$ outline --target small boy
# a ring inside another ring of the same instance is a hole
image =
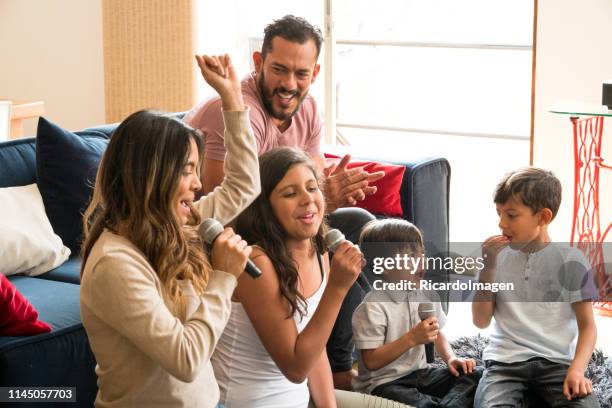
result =
[[[397,290],[374,290],[369,292],[355,311],[352,319],[354,340],[358,353],[358,375],[353,381],[354,390],[383,397],[418,407],[471,407],[475,390],[482,372],[473,359],[464,359],[456,357],[440,328],[444,326],[446,318],[439,301],[433,303],[437,315],[421,321],[419,314],[419,300],[423,300],[422,292]],[[373,252],[392,258],[396,256],[422,257],[424,250],[423,241],[420,231],[411,223],[399,219],[373,220],[365,226],[361,234],[360,241],[369,266],[374,264]],[[407,281],[418,282],[423,272],[422,267],[414,271],[401,268],[384,269],[382,277],[385,283],[396,283]],[[424,345],[433,342],[438,353],[447,364],[447,368],[429,366],[426,361]]]
[[[485,329],[494,317],[490,343],[483,353],[486,369],[476,393],[475,407],[516,407],[525,405],[525,391],[530,391],[551,406],[598,407],[598,403],[592,394],[592,383],[584,375],[596,341],[596,332],[591,303],[583,292],[590,267],[581,252],[571,247],[551,244],[548,227],[558,211],[561,200],[561,183],[551,172],[529,166],[507,174],[497,186],[494,199],[500,220],[499,225],[502,234],[488,238],[483,244],[484,267],[479,276],[480,282],[513,282],[514,291],[492,293],[483,291],[476,294],[472,307],[474,325]]]

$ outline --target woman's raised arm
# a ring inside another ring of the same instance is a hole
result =
[[[196,204],[203,218],[214,218],[225,225],[229,223],[251,203],[259,194],[261,190],[256,141],[251,126],[248,111],[245,107],[241,90],[241,85],[228,54],[215,57],[205,56],[196,56],[203,78],[221,95],[225,128],[224,135],[225,145],[227,152],[224,164],[224,176],[222,184],[200,200]],[[202,178],[207,178],[205,173]]]

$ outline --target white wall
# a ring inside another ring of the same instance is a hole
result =
[[[612,78],[612,57],[610,39],[612,35],[612,0],[590,0],[586,1],[566,0],[539,0],[536,69],[536,80],[534,164],[554,171],[562,182],[564,191],[561,209],[551,227],[551,238],[556,241],[570,241],[573,200],[573,158],[572,131],[569,117],[548,112],[548,108],[552,103],[562,100],[576,100],[601,105],[602,81]],[[612,221],[612,170],[602,169],[600,183],[600,219],[604,230]],[[608,165],[612,165],[612,116],[604,121],[604,130],[602,156]],[[612,242],[612,232],[605,241]]]
[[[0,98],[45,101],[46,117],[67,129],[76,130],[105,122],[101,0],[0,0]],[[29,120],[24,127],[24,135],[34,135],[37,121]]]

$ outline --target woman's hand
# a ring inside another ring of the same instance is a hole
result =
[[[244,110],[244,105],[242,96],[241,85],[228,54],[216,56],[200,55],[195,56],[203,77],[210,86],[214,88],[221,97],[224,110]]]
[[[348,241],[345,241],[339,245],[334,253],[331,266],[331,270],[329,280],[329,285],[340,289],[347,292],[361,272],[363,256],[358,246]]]
[[[242,240],[241,236],[234,233],[233,229],[228,227],[215,239],[212,250],[211,257],[211,262],[213,269],[227,272],[238,278],[244,270],[248,259],[252,251],[252,247],[248,246],[246,241]]]

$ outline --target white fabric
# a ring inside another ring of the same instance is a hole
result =
[[[335,393],[337,408],[414,408],[408,405],[381,397],[366,394],[335,389]],[[310,402],[309,408],[316,408],[314,403]]]
[[[54,233],[46,214],[41,196],[36,184],[25,186],[0,188],[0,273],[7,275],[21,273],[31,276],[37,276],[57,267],[67,260],[70,254],[70,250],[64,246],[59,236]]]
[[[212,360],[214,371],[221,393],[220,403],[227,408],[307,408],[309,400],[309,392],[306,381],[299,384],[292,383],[286,378],[268,353],[258,336],[241,303],[233,302],[231,316],[215,350]],[[301,320],[297,311],[294,317],[298,333],[304,329],[310,320],[318,305],[325,288],[327,279],[324,274],[322,283],[317,291],[310,297],[306,299],[307,305],[307,314]]]
[[[10,121],[11,111],[11,107],[12,105],[10,101],[0,101],[0,141],[4,141],[10,139],[11,119]]]
[[[537,253],[526,253],[506,247],[498,256],[498,265],[495,275],[496,282],[513,282],[515,291],[501,291],[496,294],[496,301],[493,316],[493,330],[490,336],[490,342],[483,354],[483,360],[492,360],[505,363],[521,362],[535,357],[539,357],[563,364],[570,364],[574,357],[578,333],[576,317],[570,304],[588,298],[587,292],[589,288],[587,277],[590,270],[590,266],[582,253],[576,249],[564,245],[551,243]]]

